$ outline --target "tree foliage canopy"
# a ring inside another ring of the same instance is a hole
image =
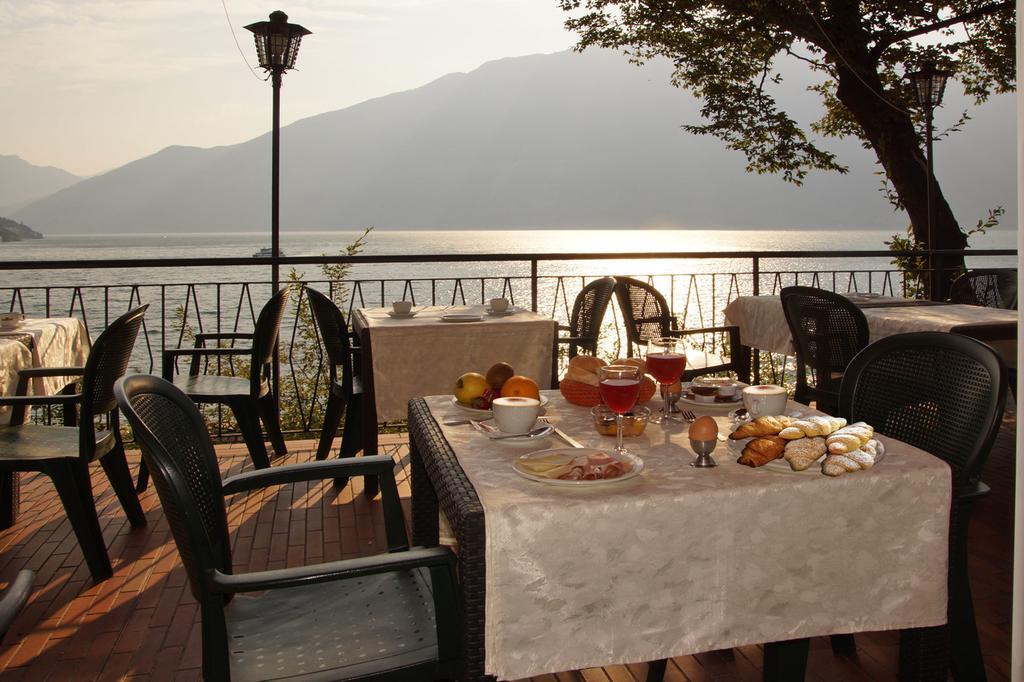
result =
[[[821,95],[826,112],[810,129],[825,136],[854,135],[874,150],[889,173],[886,136],[873,130],[875,124],[852,108],[841,89],[860,90],[874,99],[883,130],[885,116],[916,122],[920,115],[904,74],[929,59],[951,72],[977,103],[1014,87],[1015,3],[971,0],[925,2],[921,0],[680,0],[561,0],[562,8],[571,14],[566,26],[580,35],[579,50],[591,45],[624,50],[638,63],[657,56],[667,57],[674,65],[673,84],[691,90],[702,102],[703,124],[686,126],[692,132],[713,135],[747,156],[748,171],[780,174],[788,181],[799,183],[812,168],[845,172],[845,167],[776,103],[769,86],[782,78],[775,64],[785,55],[802,61],[822,77],[814,89]]]

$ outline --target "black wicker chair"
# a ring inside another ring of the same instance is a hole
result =
[[[1017,309],[1017,269],[978,269],[967,272],[955,280],[950,289],[950,302],[957,303],[1015,310]]]
[[[235,417],[255,468],[267,468],[270,464],[260,424],[261,418],[277,457],[285,455],[287,451],[280,424],[277,401],[273,392],[272,375],[272,363],[289,290],[285,288],[274,294],[261,310],[252,333],[233,332],[227,333],[199,333],[195,335],[195,347],[190,349],[164,349],[163,354],[163,377],[169,381],[173,379],[176,357],[191,356],[189,375],[175,378],[173,382],[195,402],[201,404],[210,403],[228,405]],[[248,356],[250,377],[246,378],[213,374],[201,374],[203,356],[214,357]],[[205,347],[207,340],[251,340],[251,347]],[[144,462],[139,474],[138,491],[145,490],[148,480],[148,470]]]
[[[680,329],[664,296],[653,285],[632,278],[620,276],[616,278],[615,293],[624,322],[627,339],[627,357],[633,357],[634,345],[645,345],[652,338],[673,336],[682,338],[692,336],[724,333],[728,335],[729,360],[711,351],[704,350],[707,342],[706,337],[699,350],[687,349],[688,362],[682,380],[690,380],[697,376],[729,371],[736,372],[741,380],[749,381],[748,361],[742,356],[738,327],[732,326]],[[701,362],[692,363],[699,366],[691,367],[691,359],[701,355]]]
[[[31,594],[35,574],[32,570],[22,569],[0,597],[0,640],[4,637],[12,624]]]
[[[567,335],[556,338],[552,364],[552,388],[558,388],[558,345],[568,344],[567,357],[571,359],[579,354],[580,350],[588,351],[592,356],[597,354],[597,344],[604,316],[613,294],[616,280],[611,277],[604,277],[593,281],[585,285],[575,299],[569,325],[558,325],[558,332],[567,332]]]
[[[20,396],[0,398],[0,405],[14,405],[11,424],[0,428],[0,473],[35,471],[45,474],[53,481],[94,580],[98,582],[110,577],[112,569],[99,522],[92,491],[89,463],[99,460],[132,526],[138,528],[146,525],[146,519],[134,490],[120,435],[118,411],[114,396],[114,382],[125,373],[147,306],[142,306],[125,314],[110,324],[96,340],[84,367],[39,368],[21,372],[35,376],[82,376],[82,393],[51,396]],[[24,424],[28,406],[61,404],[66,410],[78,407],[80,411],[77,427]],[[106,430],[98,430],[94,418],[106,416]]]
[[[844,371],[855,355],[868,345],[869,339],[868,323],[862,311],[842,295],[812,287],[794,286],[781,289],[781,301],[796,352],[797,375],[794,399],[807,405],[813,399],[819,409],[832,415],[837,412],[840,385]],[[813,373],[814,385],[809,384],[807,374],[808,365]]]
[[[305,291],[326,352],[329,370],[329,393],[316,454],[316,460],[324,460],[329,453],[343,413],[345,420],[340,447],[339,457],[353,457],[361,448],[360,429],[362,390],[361,382],[354,371],[357,366],[353,356],[359,350],[350,339],[350,333],[341,312],[331,299],[319,291],[306,287]],[[338,484],[343,485],[345,481],[339,480]]]
[[[289,465],[249,472],[221,480],[214,448],[197,408],[185,394],[165,380],[149,375],[133,375],[118,382],[115,391],[149,468],[201,612],[204,679],[211,680],[287,679],[292,680],[421,680],[457,677],[462,632],[458,620],[455,556],[447,548],[410,549],[390,457],[382,456]],[[299,567],[233,575],[224,496],[282,484],[354,475],[375,475],[380,480],[388,554]]]

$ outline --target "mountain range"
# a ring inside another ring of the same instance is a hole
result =
[[[9,155],[0,155],[0,215],[6,215],[36,200],[49,195],[59,190],[79,182],[82,178],[58,168],[37,166],[29,163],[17,156]]]
[[[670,64],[656,61],[640,69],[615,52],[586,51],[509,58],[487,63],[472,72],[447,75],[423,86],[298,121],[282,128],[281,223],[283,230],[356,229],[374,224],[378,229],[641,227],[730,227],[901,228],[907,221],[884,200],[873,154],[851,139],[824,142],[850,169],[849,174],[811,173],[803,187],[790,186],[778,177],[745,173],[745,158],[713,138],[686,133],[680,126],[699,122],[699,103],[689,94],[670,85]],[[12,216],[45,233],[260,231],[268,228],[270,209],[270,133],[239,144],[210,148],[175,146],[61,189],[18,210]],[[1006,224],[1016,223],[1015,114],[1013,96],[998,96],[974,111],[966,130],[936,143],[936,175],[959,220],[968,226],[997,204],[1007,207]],[[804,124],[818,117],[821,103],[806,88],[810,76],[793,64],[776,94],[781,105]],[[969,105],[950,88],[936,126]]]

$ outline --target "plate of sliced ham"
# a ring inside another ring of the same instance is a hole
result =
[[[553,485],[568,486],[592,486],[628,480],[638,475],[644,468],[643,460],[633,455],[624,456],[590,448],[554,448],[527,453],[515,459],[513,463],[514,470],[520,475],[530,480]]]

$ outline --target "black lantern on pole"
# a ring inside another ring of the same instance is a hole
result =
[[[286,14],[279,10],[270,13],[270,20],[251,24],[244,27],[254,34],[259,66],[271,74],[273,94],[272,160],[272,281],[274,293],[279,289],[279,266],[277,260],[280,256],[279,241],[279,186],[280,98],[281,74],[294,68],[302,37],[312,32],[301,26],[288,23]]]
[[[930,252],[934,248],[933,235],[933,187],[934,179],[933,156],[933,117],[934,109],[941,105],[947,80],[952,74],[947,71],[937,69],[934,62],[928,60],[919,71],[912,72],[907,75],[913,86],[918,105],[924,110],[926,122],[926,151],[927,173],[926,198],[927,220],[927,247]],[[934,299],[937,280],[933,275],[932,259],[929,252],[929,270],[932,274],[930,278],[930,297]]]

